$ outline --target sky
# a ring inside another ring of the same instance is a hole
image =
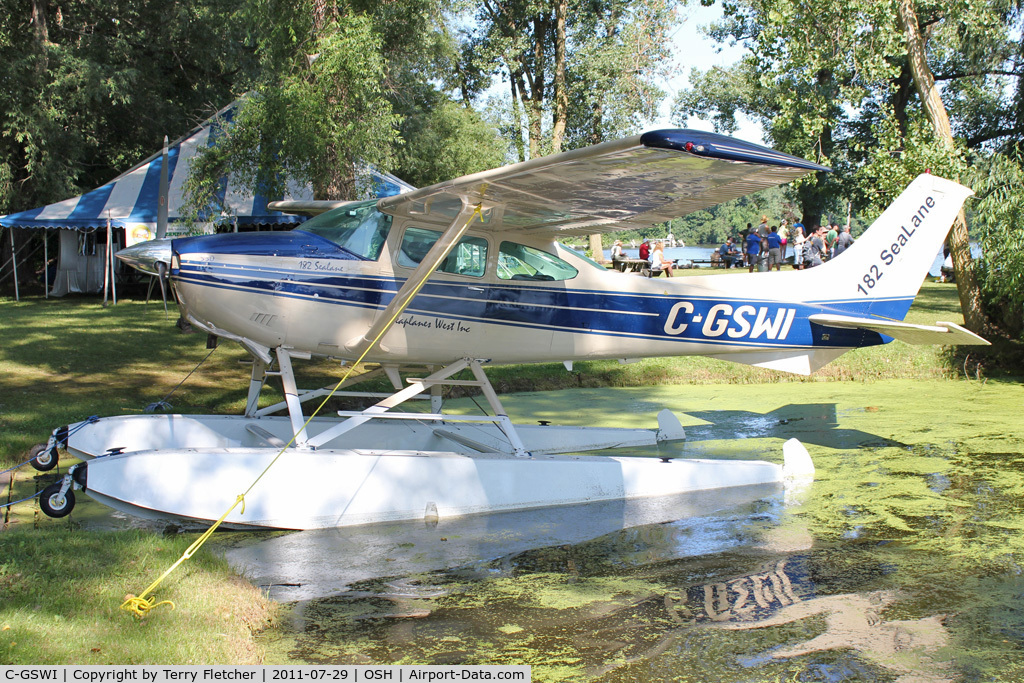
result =
[[[675,127],[669,119],[672,103],[679,91],[687,87],[690,70],[696,68],[703,71],[715,66],[727,66],[739,61],[746,51],[741,46],[718,43],[699,30],[720,18],[722,10],[717,3],[711,7],[704,7],[694,0],[689,6],[681,10],[683,19],[673,37],[673,52],[675,77],[660,84],[669,95],[662,104],[660,118],[652,124],[651,129]],[[733,136],[754,143],[762,143],[762,130],[760,124],[739,116],[740,129]],[[710,121],[690,118],[686,127],[710,131],[714,128]]]

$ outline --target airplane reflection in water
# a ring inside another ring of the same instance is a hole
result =
[[[492,562],[500,565],[513,556],[539,547],[587,542],[619,532],[634,533],[636,528],[658,528],[665,523],[691,520],[703,530],[685,552],[671,542],[659,551],[675,557],[680,552],[696,555],[715,552],[740,542],[731,521],[715,522],[726,511],[742,519],[758,501],[785,496],[782,484],[762,484],[670,496],[652,497],[490,514],[424,522],[403,522],[337,529],[317,529],[264,538],[244,535],[228,542],[227,558],[232,565],[243,570],[254,584],[267,588],[271,597],[283,602],[321,598],[345,592],[358,582],[479,566]]]
[[[300,532],[257,543],[251,534],[227,554],[232,563],[252,569],[262,584],[278,581],[277,566],[282,561],[309,583],[269,586],[277,600],[303,600],[291,608],[283,627],[303,657],[324,648],[336,664],[351,656],[375,657],[378,663],[415,660],[430,663],[457,663],[479,651],[502,654],[540,653],[543,665],[578,668],[591,679],[616,671],[632,680],[664,680],[663,671],[705,672],[701,680],[741,680],[779,660],[800,657],[828,680],[843,680],[844,672],[881,670],[907,680],[952,681],[944,614],[913,618],[906,614],[920,612],[918,598],[891,587],[894,568],[863,547],[819,545],[785,508],[779,491],[763,487],[677,498],[632,519],[650,521],[581,541],[572,540],[625,518],[614,503],[552,511],[553,515],[506,513],[424,527],[410,524],[387,526],[380,535],[349,544],[350,534],[335,530]],[[327,559],[340,553],[355,559],[368,555],[376,570],[365,564],[345,570]],[[518,551],[527,533],[549,545]],[[562,660],[561,644],[572,642],[571,664]],[[726,636],[733,630],[750,632],[742,640]],[[554,605],[552,588],[567,598]],[[315,561],[303,567],[302,557],[311,553]],[[661,512],[678,519],[657,522]],[[336,642],[350,643],[339,654]],[[805,625],[773,630],[807,620]]]

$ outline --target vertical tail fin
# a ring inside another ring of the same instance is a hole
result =
[[[910,306],[965,200],[974,193],[970,189],[952,181],[924,173],[916,178],[853,245],[836,258],[811,271],[822,283],[812,291],[827,293],[830,300],[842,299],[837,308],[902,320]]]

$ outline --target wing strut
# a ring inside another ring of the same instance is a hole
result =
[[[463,197],[462,208],[383,311],[363,335],[347,342],[344,348],[359,356],[385,332],[420,290],[431,275],[463,237],[474,219],[481,215],[481,204],[471,205]]]
[[[509,442],[512,454],[521,457],[530,457],[517,431],[480,365],[480,361],[473,359],[462,359],[446,366],[424,378],[409,378],[410,385],[363,411],[338,411],[339,416],[349,418],[309,439],[306,445],[318,448],[365,423],[375,419],[409,419],[424,422],[434,421],[443,425],[447,422],[493,422],[501,431]],[[495,414],[491,416],[457,416],[441,414],[388,412],[393,408],[437,385],[479,386]],[[474,373],[475,380],[455,380],[450,378],[468,367]],[[463,440],[458,442],[467,445]]]

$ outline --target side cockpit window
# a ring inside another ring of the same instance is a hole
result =
[[[510,280],[561,281],[573,278],[578,274],[578,270],[567,262],[556,256],[534,248],[511,242],[502,242],[499,249],[497,274],[499,279]]]
[[[366,260],[375,260],[379,259],[392,224],[391,216],[379,212],[376,208],[376,199],[328,211],[302,224],[296,230],[312,233],[328,240],[348,251]]]
[[[483,238],[470,236],[462,239],[452,250],[443,262],[438,266],[437,271],[446,273],[476,277],[481,277],[485,274],[487,255],[487,241]],[[397,259],[398,265],[408,268],[416,268],[441,235],[439,231],[410,227],[404,233]]]

